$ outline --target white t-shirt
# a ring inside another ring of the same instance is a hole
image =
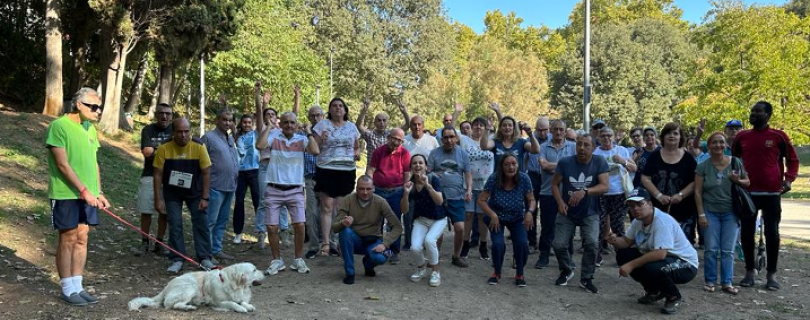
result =
[[[270,152],[269,163],[267,172],[264,183],[270,183],[282,185],[304,185],[304,154],[309,142],[306,136],[299,134],[294,134],[291,139],[287,139],[279,129],[275,129],[268,135],[268,140]]]
[[[624,193],[621,183],[620,169],[619,169],[620,164],[613,162],[613,156],[617,154],[625,159],[632,159],[631,155],[626,148],[614,145],[612,149],[608,150],[605,150],[597,146],[593,153],[595,155],[599,155],[604,157],[608,164],[610,169],[609,174],[609,189],[605,195],[618,195]]]
[[[323,136],[323,132],[329,132],[321,147],[320,154],[317,158],[316,164],[318,168],[345,171],[349,171],[356,170],[356,165],[354,157],[354,147],[356,142],[359,138],[360,134],[354,123],[347,121],[341,126],[337,127],[328,119],[324,119],[317,124],[312,130],[317,134]]]
[[[403,143],[403,145],[409,152],[412,156],[416,154],[421,154],[427,158],[431,151],[439,147],[438,141],[432,136],[427,134],[423,134],[421,138],[415,139],[412,134],[407,134]]]
[[[470,161],[470,170],[472,174],[472,190],[483,190],[485,184],[487,180],[494,171],[494,152],[480,149],[480,143],[466,136],[461,135],[461,145],[462,149],[468,152]]]
[[[668,251],[666,255],[676,257],[686,261],[697,269],[699,265],[697,253],[685,235],[677,221],[668,214],[654,207],[654,214],[653,222],[647,226],[643,226],[643,222],[638,219],[633,219],[625,236],[634,241],[640,252],[645,253],[651,251],[663,249]]]

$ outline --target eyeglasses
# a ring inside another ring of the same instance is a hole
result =
[[[160,116],[163,115],[168,116],[173,115],[173,112],[156,112],[156,115]]]
[[[447,139],[447,140],[451,139],[455,139],[457,137],[455,136],[445,136],[441,138],[443,139]]]
[[[98,111],[103,112],[103,108],[101,105],[95,104],[89,104],[82,101],[81,103],[86,106],[91,108],[92,113],[93,112],[97,112]]]

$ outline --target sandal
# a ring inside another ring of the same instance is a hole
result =
[[[328,244],[322,244],[319,252],[318,255],[324,257],[328,257],[330,253],[330,245]]]
[[[735,287],[731,285],[727,285],[722,287],[722,292],[727,293],[733,295],[737,295],[739,292],[738,288]]]
[[[711,293],[716,291],[716,288],[714,284],[707,284],[705,285],[704,285],[703,289],[705,292],[709,292]]]
[[[742,279],[739,284],[742,287],[753,287],[755,283],[755,279],[752,277],[746,277]]]
[[[780,286],[778,282],[774,280],[768,280],[765,286],[766,289],[770,291],[778,291],[780,288]]]

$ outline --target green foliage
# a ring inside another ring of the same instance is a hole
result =
[[[810,60],[810,20],[788,13],[782,8],[771,6],[759,6],[727,5],[715,9],[708,23],[700,27],[695,34],[695,42],[711,53],[699,62],[695,72],[691,75],[690,90],[696,97],[678,107],[687,120],[693,123],[706,116],[711,130],[718,129],[728,118],[747,119],[748,110],[757,100],[768,100],[775,108],[771,126],[783,128],[797,145],[810,142],[810,127],[804,118],[810,111],[807,90],[810,85],[810,72],[807,67]]]
[[[643,18],[629,22],[616,22],[593,29],[591,53],[592,96],[591,119],[603,119],[612,127],[625,130],[637,126],[655,125],[659,126],[679,116],[671,112],[671,108],[686,98],[681,90],[686,80],[686,72],[696,57],[696,48],[689,41],[687,32],[662,19]],[[576,50],[569,50],[562,59],[561,70],[552,75],[553,89],[552,104],[570,121],[569,126],[582,126],[582,113],[583,73],[584,63],[582,51],[582,37],[577,40]]]
[[[42,98],[45,88],[45,30],[44,26],[45,12],[45,1],[31,0],[9,0],[0,5],[0,69],[3,74],[0,78],[0,96],[11,101],[27,105],[37,104],[37,112],[42,110]]]

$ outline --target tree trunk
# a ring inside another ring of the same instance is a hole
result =
[[[116,84],[114,89],[113,98],[113,109],[117,109],[117,113],[119,117],[119,121],[118,125],[115,129],[123,129],[127,131],[132,131],[132,128],[127,120],[124,109],[122,107],[122,100],[121,102],[123,83],[125,74],[127,57],[129,51],[123,49],[121,53],[119,72],[117,73]],[[115,114],[110,116],[115,116]]]
[[[60,0],[47,0],[45,28],[46,36],[46,75],[45,98],[43,113],[47,115],[58,116],[63,109],[62,61],[62,42],[61,23],[59,15],[60,9]]]
[[[159,84],[158,102],[159,103],[171,104],[172,96],[172,85],[174,77],[174,72],[173,68],[169,63],[165,62],[161,62],[160,77],[159,79],[160,85]]]
[[[158,68],[156,72],[155,83],[154,90],[152,90],[152,97],[147,114],[147,118],[150,122],[153,120],[156,109],[157,104],[160,90],[160,86],[161,68]]]
[[[87,43],[90,35],[94,30],[90,27],[93,23],[91,17],[94,14],[87,1],[77,1],[76,8],[71,14],[71,19],[75,24],[74,28],[70,32],[70,42],[72,54],[72,60],[68,94],[73,94],[85,85],[86,70],[85,69],[86,63]]]
[[[113,43],[111,50],[110,61],[106,64],[102,64],[107,67],[103,77],[103,105],[105,110],[101,117],[100,124],[100,129],[106,133],[113,133],[118,129],[120,117],[120,104],[116,104],[116,91],[120,94],[120,90],[117,90],[119,72],[124,73],[120,66],[123,66],[122,57],[123,49],[119,43]]]
[[[124,110],[125,112],[134,113],[138,108],[140,104],[144,83],[146,72],[148,68],[148,61],[146,57],[148,53],[144,52],[143,56],[141,57],[136,75],[133,80],[126,106]]]

